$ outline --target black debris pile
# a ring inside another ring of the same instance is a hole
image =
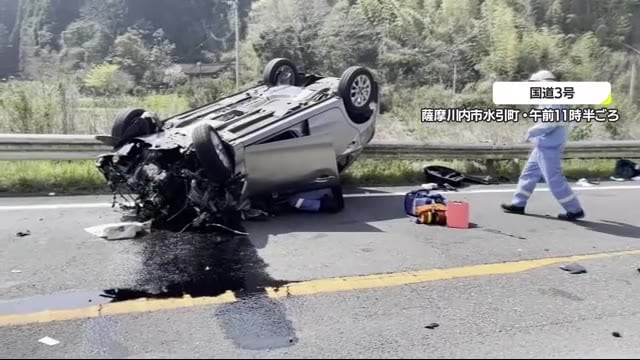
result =
[[[438,323],[432,323],[430,324],[425,326],[426,329],[435,329],[440,326]]]
[[[619,332],[615,331],[613,333],[612,331],[612,336],[617,338],[621,338],[622,336]]]
[[[587,270],[581,265],[577,263],[573,263],[565,265],[564,265],[559,268],[570,273],[571,274],[582,274],[587,273]]]
[[[28,230],[24,231],[23,233],[23,231],[17,232],[16,235],[18,237],[25,237],[31,235],[30,231]]]
[[[626,159],[618,159],[615,164],[613,174],[610,178],[615,181],[640,180],[640,165],[630,160]]]
[[[490,176],[477,176],[464,174],[448,167],[437,165],[431,165],[424,168],[425,179],[427,183],[435,184],[437,189],[454,191],[458,189],[471,185],[483,185],[498,184],[509,181],[509,179],[502,177],[496,179]]]

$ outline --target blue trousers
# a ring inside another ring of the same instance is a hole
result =
[[[537,183],[544,178],[552,194],[565,210],[565,211],[574,213],[582,210],[581,205],[562,172],[562,147],[546,148],[535,147],[531,153],[527,162],[520,176],[517,189],[512,201],[512,205],[524,207],[532,194]]]

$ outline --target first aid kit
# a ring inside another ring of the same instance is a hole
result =
[[[432,193],[431,191],[423,189],[417,189],[409,192],[405,194],[404,201],[404,209],[406,214],[410,216],[417,217],[418,215],[416,211],[417,207],[425,205],[436,204],[441,204],[446,205],[446,200],[441,194],[437,193]]]

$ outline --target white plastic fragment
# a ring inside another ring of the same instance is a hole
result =
[[[40,342],[47,345],[52,346],[56,345],[60,343],[61,342],[57,340],[47,336],[37,340]]]
[[[13,273],[22,273],[22,271],[18,269],[14,269],[9,272]]]
[[[590,182],[590,181],[585,178],[582,178],[578,180],[576,184],[583,186],[594,186],[594,184]]]
[[[140,233],[147,233],[151,231],[151,221],[143,223],[137,222],[125,222],[100,225],[87,228],[84,230],[95,236],[109,240],[133,239]]]
[[[429,183],[425,184],[422,184],[421,187],[426,190],[433,190],[438,188],[438,184],[434,183]]]

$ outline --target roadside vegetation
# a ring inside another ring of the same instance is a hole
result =
[[[104,179],[95,167],[95,161],[0,161],[0,195],[21,194],[40,194],[45,195],[50,193],[63,194],[108,193],[109,190]],[[355,186],[388,186],[401,185],[418,186],[425,183],[423,168],[428,165],[444,165],[470,175],[483,175],[487,173],[482,164],[462,161],[419,161],[367,159],[363,157],[352,166],[343,178],[344,184]],[[583,177],[593,180],[606,180],[612,175],[614,163],[610,160],[568,160],[564,163],[566,176],[573,181]],[[512,181],[516,180],[521,166],[512,161],[496,162],[495,171],[490,174],[495,178],[504,177]]]
[[[526,121],[496,124],[420,123],[421,108],[493,108],[491,82],[524,80],[534,71],[547,67],[566,81],[610,81],[613,87],[613,102],[610,106],[619,109],[621,119],[614,123],[577,123],[572,127],[570,140],[637,139],[640,135],[640,96],[635,69],[640,52],[640,9],[634,0],[388,0],[243,0],[239,2],[240,25],[240,90],[259,81],[265,63],[275,57],[289,57],[301,70],[336,76],[353,64],[369,66],[383,86],[383,114],[379,119],[375,141],[414,142],[445,144],[491,143],[502,144],[518,143],[529,125]],[[234,10],[230,2],[219,0],[197,0],[182,2],[147,0],[0,0],[0,133],[109,134],[113,117],[125,107],[143,107],[164,118],[235,92],[234,63]],[[20,191],[58,188],[100,188],[102,181],[91,163],[2,163],[0,187]],[[395,161],[389,163],[363,159],[350,173],[350,180],[365,183],[395,183],[414,178],[423,164]],[[604,161],[577,171],[610,174],[613,161]],[[193,74],[193,68],[218,67],[216,71]],[[516,173],[518,166],[509,165],[498,171]],[[457,162],[455,166],[466,171],[469,163]],[[567,171],[571,175],[573,165],[587,162],[571,162]]]

